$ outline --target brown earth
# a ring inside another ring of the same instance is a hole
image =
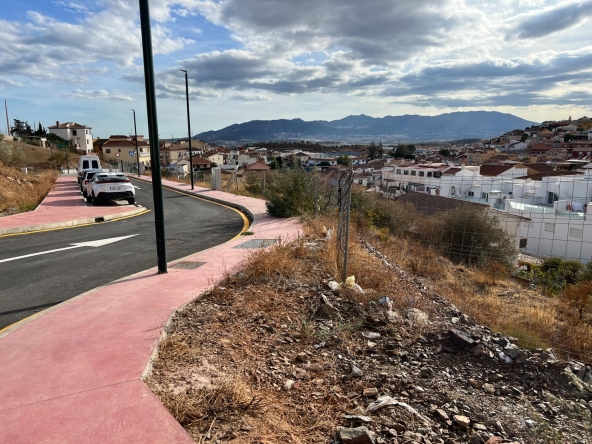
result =
[[[330,290],[329,282],[337,276],[335,243],[322,238],[319,230],[313,230],[302,240],[254,253],[239,270],[231,270],[224,282],[175,313],[146,382],[197,442],[276,443],[348,442],[355,443],[442,443],[555,442],[592,443],[592,387],[592,368],[575,361],[557,359],[552,350],[519,348],[519,338],[505,336],[479,324],[451,304],[426,283],[409,274],[359,239],[350,244],[350,269],[362,291],[351,288]],[[512,290],[512,282],[502,282]]]

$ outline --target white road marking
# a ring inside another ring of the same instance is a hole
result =
[[[78,248],[85,247],[99,247],[135,236],[138,234],[133,234],[135,235],[131,235],[113,238],[86,242],[75,243],[68,247],[41,252],[21,256],[0,260],[0,263],[7,262],[30,257],[41,255]]]

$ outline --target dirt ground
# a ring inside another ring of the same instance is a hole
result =
[[[592,389],[584,380],[592,381],[592,369],[578,362],[558,359],[551,350],[519,348],[519,338],[505,336],[477,323],[418,278],[407,273],[369,245],[358,241],[351,244],[351,269],[360,287],[331,289],[330,282],[337,276],[335,246],[315,232],[292,244],[254,253],[239,270],[233,270],[224,282],[178,311],[173,317],[146,382],[197,442],[293,443],[400,443],[409,442],[442,443],[555,442],[592,443]]]

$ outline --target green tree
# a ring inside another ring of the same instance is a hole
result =
[[[338,157],[337,162],[339,164],[348,166],[351,160],[350,156],[348,155],[342,155]]]
[[[376,145],[374,141],[372,141],[368,147],[366,153],[367,151],[367,155],[370,160],[374,159],[381,158],[384,152],[383,148],[382,143]]]
[[[315,212],[315,175],[306,173],[300,165],[290,169],[283,169],[269,175],[265,194],[267,211],[272,216],[285,218],[309,214]]]
[[[440,155],[445,156],[449,156],[451,154],[450,150],[446,149],[441,149],[439,152]]]
[[[416,148],[416,146],[412,144],[407,145],[403,144],[402,145],[398,145],[396,149],[395,148],[394,157],[397,158],[412,158],[415,152]]]
[[[17,119],[14,119],[14,125],[11,129],[11,134],[20,138],[23,138],[31,135],[33,132],[28,122],[24,122]]]

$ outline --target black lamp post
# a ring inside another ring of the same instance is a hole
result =
[[[188,140],[190,160],[190,168],[191,186],[191,190],[194,190],[194,181],[193,172],[192,153],[191,138],[190,121],[190,110],[189,106],[188,83],[188,75],[186,70],[181,69],[181,71],[185,73],[186,95],[187,116],[188,128]]]
[[[136,151],[138,176],[139,178],[140,176],[140,164],[139,157],[138,142],[137,135],[136,120],[135,111],[134,109],[130,109],[133,111],[134,122],[135,140]]]

